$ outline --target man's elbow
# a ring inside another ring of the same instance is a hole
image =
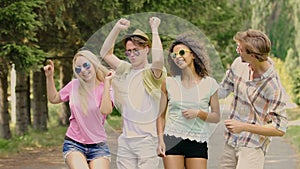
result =
[[[285,135],[285,131],[283,131],[277,128],[273,128],[276,130],[273,130],[272,135],[277,137],[281,137]]]
[[[277,136],[281,137],[285,135],[285,132],[280,130],[277,130],[277,134],[278,132]]]
[[[220,115],[215,119],[215,123],[219,123],[221,119],[220,116]]]

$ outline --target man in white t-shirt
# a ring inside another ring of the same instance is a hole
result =
[[[130,25],[130,21],[121,18],[115,25],[109,34],[104,43],[100,52],[101,57],[116,71],[113,81],[113,87],[115,91],[115,107],[121,112],[123,119],[123,126],[122,133],[118,139],[117,165],[119,169],[153,169],[158,168],[159,163],[159,159],[156,153],[157,142],[156,125],[156,120],[159,112],[160,89],[162,81],[166,76],[166,72],[164,68],[164,60],[162,44],[158,32],[158,28],[160,24],[160,19],[156,17],[151,17],[149,21],[152,33],[152,48],[149,38],[145,33],[138,29],[131,34],[124,37],[123,42],[126,49],[125,53],[130,63],[120,60],[113,52],[115,42],[121,30],[127,29]],[[150,52],[151,49],[152,64],[149,64],[147,56]]]

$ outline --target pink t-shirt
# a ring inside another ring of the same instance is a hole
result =
[[[71,115],[69,119],[70,124],[65,135],[76,141],[85,144],[92,144],[102,142],[106,142],[107,138],[104,126],[104,124],[107,116],[100,113],[100,106],[102,98],[102,94],[104,89],[104,83],[100,83],[100,85],[95,88],[87,98],[87,113],[85,114],[82,109],[81,106],[78,94],[79,83],[80,83],[78,79],[74,79],[59,91],[60,97],[63,102],[69,101],[69,105],[71,110]],[[110,88],[110,96],[112,103],[114,102],[113,97],[113,92]]]

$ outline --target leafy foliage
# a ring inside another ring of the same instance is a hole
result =
[[[289,2],[287,1],[274,1],[272,12],[268,19],[267,32],[269,32],[270,39],[272,40],[272,50],[271,52],[275,55],[284,60],[286,57],[288,49],[293,48],[294,44],[294,39],[288,37],[294,37],[295,35],[295,28],[293,23],[293,19],[291,18],[294,16],[290,14],[290,9],[292,8],[293,4],[289,4]]]
[[[300,68],[298,68],[295,72],[294,70],[295,76],[295,78],[293,80],[293,95],[294,93],[293,97],[293,101],[294,100],[296,104],[300,106]]]
[[[293,88],[292,90],[293,86],[292,83],[290,83],[292,80],[292,76],[286,72],[288,72],[288,70],[286,68],[285,64],[281,59],[276,57],[272,57],[272,59],[273,59],[276,70],[280,78],[282,84],[286,91],[290,98],[291,97],[293,96],[293,90],[292,92]]]
[[[0,33],[1,37],[0,46],[0,56],[6,59],[6,63],[11,62],[15,64],[17,70],[22,70],[29,71],[36,63],[40,62],[45,55],[41,49],[40,51],[38,44],[37,45],[38,40],[36,36],[36,32],[42,27],[43,23],[39,19],[36,10],[45,8],[43,1],[35,0],[29,0],[27,1],[11,1],[11,3],[6,3],[2,4],[2,9],[0,12],[0,20],[1,26]]]
[[[236,0],[230,1],[225,0],[213,1],[199,0],[201,1],[189,0],[171,0],[173,1],[165,0],[158,1],[156,0],[144,1],[144,7],[138,10],[137,12],[147,12],[154,11],[171,14],[179,17],[189,21],[196,26],[208,37],[215,47],[218,52],[225,66],[230,63],[235,59],[232,57],[232,53],[234,53],[235,49],[232,38],[236,32],[244,27],[244,23],[246,23],[251,14],[249,10],[251,6],[245,1]]]

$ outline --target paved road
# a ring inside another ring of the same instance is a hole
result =
[[[299,158],[296,153],[294,148],[282,138],[276,137],[272,141],[268,152],[266,158],[265,165],[264,169],[300,169],[300,165]],[[209,145],[209,154],[208,169],[218,169],[219,160],[223,149],[223,142],[224,144],[223,135],[224,126],[223,124],[223,120],[215,127],[215,131],[212,136]],[[108,127],[107,130],[109,136],[108,140],[112,154],[111,165],[111,169],[116,169],[116,165],[115,160],[116,160],[117,140],[118,134],[114,131]],[[24,167],[18,168],[13,169],[42,169],[40,168],[47,169],[67,169],[66,165],[61,160],[61,163],[54,164],[50,166],[49,165],[45,166],[37,166],[38,161],[32,161],[36,165],[29,165]],[[227,117],[227,115],[223,115],[223,117]],[[161,168],[163,168],[161,163]]]
[[[299,163],[296,152],[293,147],[282,138],[273,138],[268,152],[266,158],[265,165],[265,169],[300,169]],[[208,169],[218,169],[219,160],[223,149],[223,128],[222,121],[217,127],[210,141],[209,146],[209,154]],[[109,131],[110,134],[109,141],[112,154],[112,158],[111,169],[116,169],[116,165],[115,162],[116,158],[117,140],[116,141],[117,136],[116,132]],[[63,162],[59,164],[55,164],[52,166],[44,166],[43,169],[67,169]],[[41,169],[30,166],[18,169]],[[161,166],[160,168],[162,168],[162,164]]]

